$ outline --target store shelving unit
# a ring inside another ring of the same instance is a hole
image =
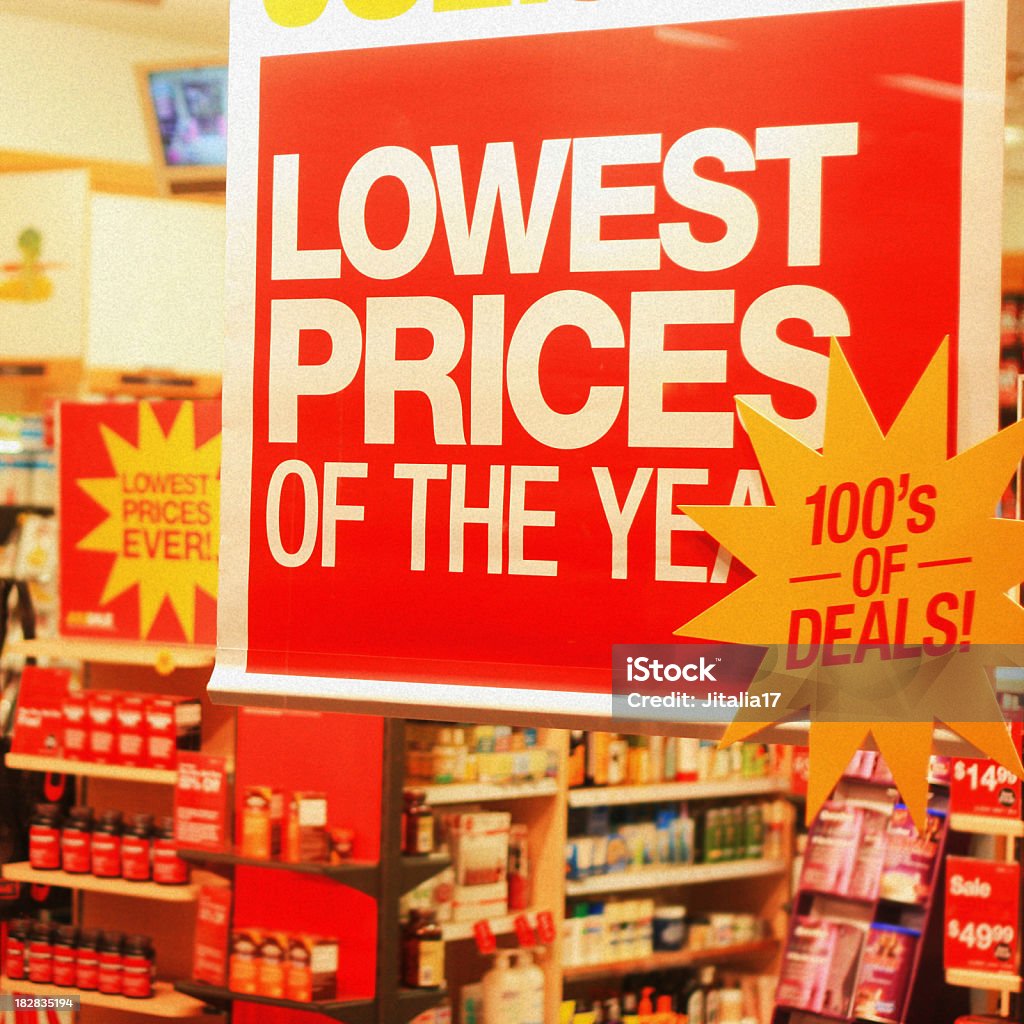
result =
[[[11,640],[4,652],[16,657],[53,659],[63,661],[80,661],[98,665],[146,666],[164,675],[178,669],[212,668],[215,658],[215,648],[211,646],[130,642],[117,642],[84,638],[53,637],[27,640]]]
[[[479,783],[452,783],[424,786],[425,800],[430,806],[444,806],[482,802],[498,802],[556,796],[559,792],[559,786],[556,779],[545,778],[537,780],[497,784]]]
[[[23,995],[61,997],[78,996],[84,1009],[83,1015],[91,1010],[103,1013],[95,1019],[109,1021],[108,1011],[118,1011],[117,1018],[120,1022],[126,1019],[125,1014],[171,1019],[184,1019],[200,1017],[208,1014],[208,1009],[204,1002],[176,990],[171,984],[164,982],[155,983],[153,997],[142,999],[105,995],[94,990],[87,990],[21,981],[14,981],[4,978],[0,982],[0,991]]]

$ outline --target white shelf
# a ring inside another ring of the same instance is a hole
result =
[[[545,778],[537,781],[517,782],[502,784],[464,783],[429,785],[420,786],[414,782],[409,784],[410,788],[423,789],[427,803],[432,806],[531,798],[552,796],[558,793],[558,780]]]
[[[533,909],[510,912],[506,915],[485,919],[492,933],[496,936],[515,933],[515,919],[524,915],[532,922],[539,910]],[[446,942],[453,942],[471,939],[474,934],[474,928],[480,921],[456,921],[441,923],[443,937]]]
[[[128,665],[140,665],[154,668],[161,674],[168,674],[177,668],[195,668],[212,667],[215,660],[214,646],[175,644],[164,644],[65,637],[49,637],[30,640],[12,640],[5,649],[5,653],[25,658],[30,657],[66,661],[76,661]]]
[[[644,958],[582,965],[566,965],[563,970],[563,978],[567,983],[634,974],[643,974],[694,966],[706,963],[719,963],[762,957],[778,952],[779,942],[775,939],[763,939],[743,944],[706,947],[698,950],[685,949],[673,952],[655,952]]]
[[[90,762],[16,753],[8,753],[4,759],[8,768],[31,771],[73,775],[85,777],[167,785],[176,785],[178,771],[170,769],[158,769],[94,763]]]
[[[957,813],[949,815],[949,827],[955,831],[976,834],[1011,837],[1024,837],[1024,821],[1017,819],[1010,819],[996,818],[982,815],[964,814]]]
[[[70,873],[59,870],[34,870],[28,862],[3,864],[1,871],[4,879],[28,884],[61,887],[81,891],[100,893],[166,902],[179,903],[195,903],[201,885],[215,880],[216,876],[194,873],[195,882],[183,885],[165,885],[149,882],[126,880],[122,878],[102,878],[87,874]]]
[[[82,1005],[95,1006],[117,1011],[163,1018],[191,1018],[203,1016],[206,1012],[205,1003],[176,991],[168,982],[155,982],[153,997],[143,999],[106,995],[93,990],[85,990],[4,978],[0,980],[0,991],[25,995],[61,997],[76,996],[80,998]]]
[[[731,861],[715,864],[685,865],[662,865],[603,874],[580,880],[570,880],[566,882],[566,895],[570,897],[584,896],[596,894],[665,888],[676,886],[702,884],[780,874],[789,870],[784,860],[768,860],[760,859]]]
[[[946,983],[952,985],[990,991],[1018,993],[1021,991],[1021,979],[1019,975],[961,969],[946,969],[945,974]]]
[[[653,784],[571,789],[568,795],[569,805],[573,807],[586,807],[653,803],[669,801],[696,800],[761,795],[781,792],[784,787],[784,782],[775,776],[766,777],[713,780],[698,782],[666,782]]]

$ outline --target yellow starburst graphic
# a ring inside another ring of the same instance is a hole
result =
[[[824,447],[817,453],[740,400],[738,406],[775,504],[763,507],[684,506],[683,510],[755,574],[752,579],[677,630],[677,634],[752,645],[773,645],[756,685],[783,693],[774,722],[800,711],[810,719],[809,818],[820,808],[856,750],[872,735],[917,823],[923,821],[927,798],[927,769],[935,722],[944,723],[985,754],[1020,775],[1024,772],[996,701],[987,665],[1020,663],[1024,631],[1024,610],[1006,594],[1024,579],[1024,523],[993,518],[996,504],[1024,452],[1024,421],[951,458],[947,458],[947,343],[943,343],[886,435],[881,432],[838,344],[832,341]],[[769,726],[763,711],[740,711],[722,742],[744,739]]]
[[[107,604],[133,587],[138,587],[140,636],[148,636],[165,599],[169,601],[187,641],[194,641],[196,587],[217,598],[217,557],[219,544],[220,434],[197,448],[195,436],[195,415],[193,402],[183,402],[166,436],[149,402],[140,402],[138,412],[138,442],[135,446],[105,425],[99,427],[115,475],[77,480],[77,484],[107,512],[107,518],[76,545],[83,550],[112,553],[116,556],[101,597],[101,604]]]

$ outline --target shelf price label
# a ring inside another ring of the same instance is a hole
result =
[[[1020,868],[1018,863],[1000,863],[972,858],[950,856],[947,861],[946,900],[944,940],[944,968],[979,971],[999,974],[1016,974],[1019,958],[1019,931],[1018,927],[1020,878]]]
[[[997,762],[986,759],[957,757],[952,759],[950,768],[951,774],[950,813],[980,816],[1003,820],[1019,820],[1022,812],[1022,795],[1021,780]],[[1009,724],[1016,751],[1021,749],[1021,723],[1017,721]]]
[[[174,805],[175,839],[182,846],[224,851],[229,846],[227,765],[225,758],[190,752],[178,752],[178,772]]]

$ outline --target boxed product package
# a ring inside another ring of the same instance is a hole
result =
[[[253,995],[258,994],[258,980],[259,958],[262,937],[259,929],[247,928],[232,929],[230,940],[228,967],[228,986],[232,991]]]
[[[238,831],[241,856],[263,859],[273,859],[281,856],[281,840],[283,813],[283,795],[281,791],[265,786],[248,786],[245,790],[244,801],[240,816],[240,826]]]
[[[116,741],[115,762],[127,766],[147,766],[145,734],[145,697],[139,694],[119,693],[115,695]]]
[[[200,887],[197,903],[193,950],[192,979],[220,987],[225,985],[227,980],[227,948],[231,945],[230,926],[232,895],[230,887],[204,885]]]
[[[906,807],[901,804],[895,807],[887,829],[887,843],[880,886],[881,897],[901,903],[921,903],[927,898],[934,873],[945,824],[945,813],[932,809],[928,810],[925,829],[919,834]]]
[[[841,1017],[847,1017],[854,991],[856,972],[863,936],[861,928],[848,922],[812,917],[797,917],[783,961],[776,998],[780,1005]]]
[[[14,731],[11,750],[17,753],[53,757],[62,757],[64,736],[63,731],[62,705],[70,690],[71,671],[60,669],[43,669],[36,666],[26,666],[20,680]]]
[[[89,691],[87,695],[87,714],[89,723],[88,760],[97,763],[115,763],[117,755],[117,723],[115,713],[115,695],[108,691]]]
[[[62,709],[63,731],[63,756],[70,760],[86,760],[89,752],[89,723],[86,696],[83,691],[70,691],[63,700]]]
[[[508,910],[508,886],[507,881],[488,884],[466,886],[454,885],[452,893],[452,921],[472,921],[504,915]]]
[[[454,871],[450,867],[420,883],[417,887],[405,893],[400,900],[400,919],[407,919],[412,910],[432,911],[439,923],[451,921],[453,911]]]
[[[456,884],[464,887],[492,885],[506,881],[511,815],[507,812],[468,812],[449,815],[446,820]]]
[[[861,833],[847,892],[853,898],[869,901],[877,900],[887,844],[888,814],[877,808],[863,808]]]
[[[289,798],[285,828],[284,860],[293,863],[326,863],[329,859],[328,835],[327,831],[328,809],[326,793],[298,791],[291,794]]]
[[[268,931],[262,932],[257,967],[257,994],[271,998],[282,999],[286,998],[287,963],[289,943],[289,936],[284,933]]]
[[[860,1019],[896,1024],[901,1020],[913,960],[920,934],[917,930],[893,925],[873,924],[868,934],[861,963],[854,1002],[854,1014]]]
[[[288,951],[288,962],[286,974],[286,998],[297,1001],[327,1000],[335,998],[337,993],[338,943],[336,939],[307,935],[289,936]]]
[[[201,705],[198,699],[175,695],[153,695],[145,697],[145,722],[146,762],[150,767],[173,769],[176,765],[177,750],[198,750],[200,746]]]
[[[828,801],[823,806],[812,827],[804,860],[800,883],[801,888],[815,892],[845,894],[849,885],[859,845],[863,821],[863,808],[837,801]]]

